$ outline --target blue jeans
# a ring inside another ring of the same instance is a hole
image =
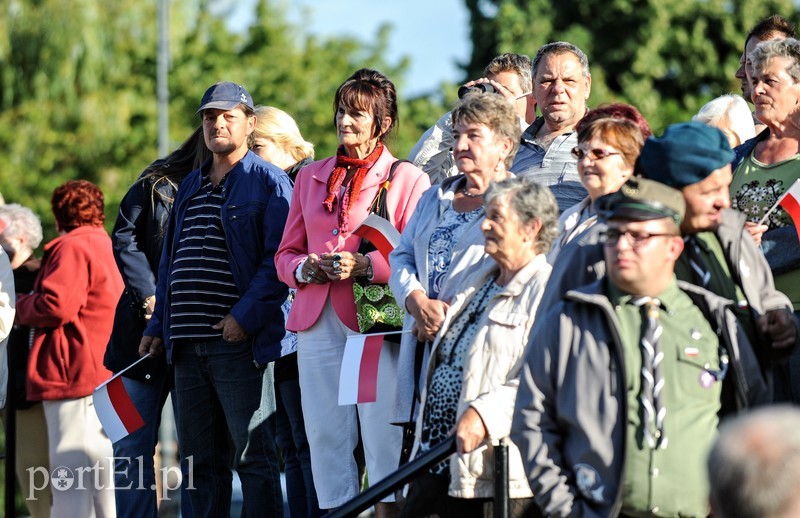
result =
[[[276,383],[275,390],[277,408],[276,431],[276,443],[281,451],[285,471],[287,495],[290,513],[293,518],[318,517],[324,514],[319,508],[312,475],[310,450],[306,436],[301,404],[299,380],[297,378]]]
[[[232,467],[236,470],[241,480],[244,503],[242,517],[267,516],[281,518],[283,514],[283,502],[280,484],[279,466],[274,440],[275,400],[272,365],[259,369],[254,364],[251,342],[229,342],[221,341],[176,343],[173,352],[178,412],[177,425],[184,455],[191,467],[189,492],[194,515],[206,517],[230,516]],[[229,438],[235,451],[230,455],[227,446]]]
[[[116,513],[118,518],[130,517],[135,518],[157,518],[158,514],[153,455],[157,442],[162,410],[169,392],[170,379],[166,376],[152,382],[143,382],[122,376],[125,388],[144,421],[144,427],[113,444],[114,458],[114,474]],[[185,484],[181,485],[181,513],[183,517],[192,518],[190,502],[185,490]],[[188,471],[182,461],[182,470],[183,480],[187,481]],[[173,397],[173,411],[175,406]]]

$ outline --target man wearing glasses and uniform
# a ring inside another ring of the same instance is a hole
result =
[[[679,228],[687,207],[681,192],[654,181],[632,178],[617,192],[598,199],[598,213],[608,226],[601,237],[607,276],[568,293],[538,321],[550,323],[534,327],[522,371],[511,437],[519,447],[537,503],[545,516],[708,516],[705,458],[714,440],[719,417],[769,400],[769,392],[751,347],[729,309],[730,301],[699,287],[675,279],[674,267],[685,246]]]

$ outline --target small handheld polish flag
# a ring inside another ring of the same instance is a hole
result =
[[[132,401],[124,386],[121,374],[151,356],[148,354],[116,374],[110,379],[93,390],[93,401],[96,413],[107,435],[112,442],[116,442],[144,426],[144,421]]]
[[[352,233],[368,240],[374,245],[387,261],[390,253],[396,247],[400,240],[400,234],[396,228],[387,220],[374,213],[370,213],[356,229]]]

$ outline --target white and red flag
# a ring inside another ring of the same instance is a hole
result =
[[[380,356],[386,334],[402,334],[410,331],[396,331],[392,333],[357,334],[349,336],[345,345],[340,375],[338,402],[339,406],[373,402],[377,401],[377,393]]]
[[[370,241],[384,257],[388,261],[389,254],[396,247],[400,240],[400,232],[387,220],[374,213],[370,213],[356,229],[352,233]]]
[[[384,337],[384,333],[362,334],[349,336],[345,345],[340,377],[338,402],[340,406],[361,403],[368,403],[377,401],[378,368]]]
[[[93,390],[93,401],[96,413],[105,431],[111,442],[115,442],[143,427],[145,423],[126,390],[122,380],[121,374],[149,356],[149,354],[117,374]]]

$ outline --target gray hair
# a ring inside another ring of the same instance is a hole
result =
[[[520,144],[521,131],[518,117],[512,105],[499,95],[483,92],[470,92],[459,102],[452,112],[452,121],[454,126],[460,123],[473,123],[485,125],[497,136],[511,139],[512,147],[510,152],[504,161],[506,168],[510,168]]]
[[[532,75],[536,76],[537,68],[543,58],[551,54],[556,55],[571,53],[579,60],[584,78],[588,78],[590,74],[588,58],[584,52],[572,43],[561,41],[548,43],[538,49],[536,54],[532,61]]]
[[[484,70],[484,76],[492,75],[496,75],[503,72],[510,72],[518,75],[520,88],[525,92],[530,92],[532,88],[532,64],[530,58],[526,55],[511,53],[504,53],[493,58]]]
[[[725,422],[719,428],[719,436],[709,455],[707,464],[710,487],[710,500],[714,516],[721,518],[776,518],[782,516],[800,503],[797,489],[800,484],[800,410],[788,405],[778,405],[755,410],[748,414]]]
[[[0,206],[0,218],[6,223],[6,227],[2,233],[7,237],[14,238],[22,236],[27,237],[29,245],[32,251],[40,245],[43,238],[43,232],[40,219],[31,209],[15,203]]]
[[[751,53],[750,58],[754,71],[760,71],[767,65],[768,61],[774,58],[786,58],[790,61],[790,65],[786,69],[787,74],[793,79],[795,83],[800,82],[800,42],[793,38],[789,38],[782,40],[769,40],[759,43]]]
[[[731,134],[737,138],[739,143],[731,143],[732,148],[755,136],[755,129],[752,114],[748,105],[744,98],[735,94],[725,94],[706,103],[692,119],[717,128],[727,135]]]
[[[492,182],[484,194],[484,205],[488,205],[493,200],[507,195],[511,207],[524,225],[538,219],[542,225],[536,240],[535,247],[537,253],[544,253],[549,250],[558,233],[558,226],[559,212],[556,200],[550,189],[526,177],[514,176],[498,182]]]

